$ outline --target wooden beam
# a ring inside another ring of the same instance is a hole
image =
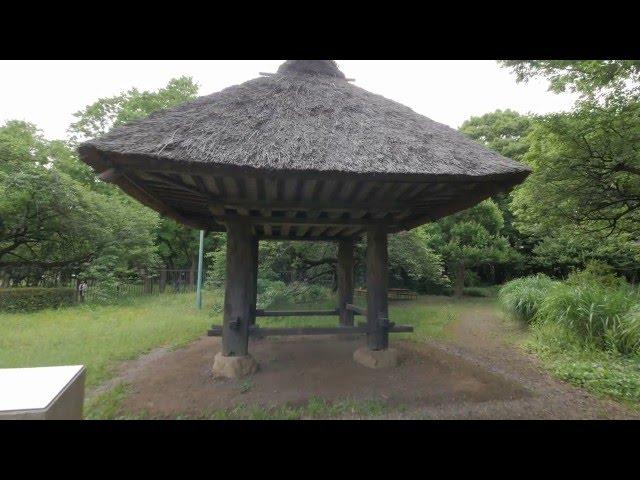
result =
[[[385,173],[363,172],[318,172],[288,169],[267,172],[257,167],[220,164],[188,162],[166,158],[155,155],[130,155],[110,154],[100,158],[101,162],[111,162],[111,166],[119,166],[139,169],[145,171],[170,172],[186,172],[190,174],[205,175],[211,175],[213,170],[219,175],[240,177],[253,176],[267,176],[273,178],[283,177],[288,178],[294,177],[308,179],[332,179],[346,181],[407,182],[440,184],[441,183],[466,183],[470,182],[470,176],[465,174],[444,174],[440,175],[428,174]],[[503,182],[510,185],[515,185],[528,176],[528,170],[518,172],[509,172],[472,177],[473,182],[488,182],[494,184],[498,182]]]
[[[353,312],[346,308],[346,304],[352,304],[353,300],[354,278],[354,247],[352,239],[343,239],[338,242],[337,265],[338,306],[339,313],[340,317],[339,322],[341,326],[352,326],[354,322],[353,316]]]
[[[170,217],[178,222],[191,227],[200,229],[204,227],[203,225],[185,217],[163,202],[151,194],[144,188],[139,183],[131,174],[123,173],[121,176],[114,180],[123,190],[144,204],[157,211],[162,216]]]
[[[359,324],[358,326],[328,327],[270,327],[266,328],[255,326],[249,329],[249,335],[253,337],[280,336],[309,335],[343,335],[364,334],[368,333],[368,326],[365,324]],[[387,329],[388,333],[398,333],[413,332],[413,326],[407,325],[395,325]],[[208,331],[208,336],[223,336],[223,328],[219,326],[212,326]]]
[[[338,315],[338,309],[328,310],[293,310],[275,311],[271,311],[259,309],[260,310],[256,310],[256,317],[276,317],[299,316],[329,316]]]
[[[308,225],[320,227],[341,226],[362,226],[393,225],[393,222],[377,219],[346,219],[338,218],[334,219],[328,218],[301,218],[279,217],[260,217],[254,216],[246,217],[238,215],[225,214],[221,216],[216,216],[216,221],[223,223],[239,220],[244,220],[252,224],[264,225],[264,226],[288,224],[295,225]]]
[[[381,326],[381,319],[388,318],[388,268],[387,231],[384,226],[368,227],[367,234],[366,266],[367,302],[367,322],[368,326],[367,343],[369,350],[384,350],[388,348],[388,337],[387,330]]]
[[[298,201],[286,200],[254,200],[243,198],[209,198],[209,204],[211,205],[237,209],[236,208],[242,207],[256,210],[263,209],[290,211],[313,211],[319,213],[322,211],[339,213],[363,210],[376,210],[383,209],[386,211],[391,211],[398,212],[406,210],[408,205],[395,202],[382,202],[378,203],[374,202],[353,203],[339,203],[327,201],[314,201],[302,200]]]
[[[346,304],[346,309],[358,315],[362,315],[366,316],[367,315],[367,311],[366,309],[353,304]]]
[[[111,183],[118,179],[123,175],[122,171],[116,168],[110,168],[97,175],[98,179],[104,182]]]
[[[253,234],[253,230],[252,228],[251,250],[252,248],[251,263],[252,270],[251,275],[252,284],[249,298],[251,302],[250,309],[250,325],[255,325],[256,314],[257,312],[257,282],[258,278],[259,256],[259,240],[257,236]]]
[[[304,237],[299,237],[292,235],[288,237],[281,236],[279,237],[271,236],[267,236],[263,234],[258,236],[259,240],[280,241],[293,241],[326,242],[334,242],[339,239],[346,238],[350,237],[342,236],[338,237],[334,236],[330,237],[324,235],[316,237],[312,237],[308,236]]]
[[[232,221],[227,223],[227,229],[226,274],[222,340],[222,355],[227,356],[243,356],[248,354],[248,334],[253,313],[252,311],[254,282],[253,277],[255,252],[251,230],[251,226],[248,222]]]

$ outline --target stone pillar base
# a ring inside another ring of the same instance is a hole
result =
[[[396,349],[390,348],[383,350],[371,350],[366,347],[361,347],[354,352],[353,357],[354,361],[366,367],[375,369],[382,368],[387,368],[397,366],[398,362],[398,354]]]
[[[255,373],[258,369],[258,364],[251,355],[239,356],[224,356],[221,351],[215,355],[214,363],[212,369],[214,378],[218,378],[222,377],[227,378],[240,378]]]

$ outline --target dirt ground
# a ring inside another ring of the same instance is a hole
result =
[[[302,407],[313,397],[332,402],[349,400],[382,402],[387,412],[377,418],[453,419],[573,419],[634,418],[638,414],[612,401],[600,400],[578,389],[550,377],[539,365],[535,358],[529,356],[513,343],[523,334],[514,323],[502,321],[492,305],[480,305],[447,326],[447,341],[391,341],[400,354],[400,366],[386,370],[371,370],[352,361],[352,352],[364,343],[364,337],[281,337],[252,341],[249,349],[260,365],[260,371],[250,378],[241,380],[213,379],[210,371],[214,356],[220,348],[220,339],[206,337],[175,351],[161,349],[122,365],[120,375],[111,383],[123,381],[131,385],[131,392],[124,401],[123,410],[133,415],[143,413],[154,418],[174,418],[178,416],[197,416],[242,405],[267,409],[285,405]]]

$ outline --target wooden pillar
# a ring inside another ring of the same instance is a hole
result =
[[[163,269],[160,271],[159,288],[160,293],[164,293],[166,287],[167,273],[166,269]]]
[[[222,356],[245,356],[248,352],[248,339],[249,327],[252,316],[252,293],[254,289],[254,260],[255,250],[253,245],[254,241],[251,226],[248,222],[235,220],[227,222],[226,271],[225,294],[223,323]]]
[[[354,313],[346,308],[346,304],[353,304],[354,276],[354,248],[353,239],[341,239],[338,243],[337,266],[338,310],[339,308],[339,324],[342,326],[354,326]]]
[[[374,226],[367,230],[366,268],[367,288],[367,324],[368,328],[367,339],[368,348],[372,350],[384,350],[388,348],[388,331],[382,327],[381,319],[388,318],[388,299],[387,295],[388,283],[388,266],[387,235],[386,226]]]
[[[253,284],[251,294],[250,296],[251,300],[251,306],[250,325],[254,325],[256,321],[256,316],[255,314],[257,306],[257,281],[258,277],[259,255],[259,241],[257,236],[253,236],[251,241],[252,255],[252,278]]]

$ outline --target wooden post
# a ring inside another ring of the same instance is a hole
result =
[[[367,345],[370,350],[384,350],[388,348],[388,331],[381,324],[381,318],[388,318],[388,300],[387,296],[388,282],[388,267],[387,234],[386,227],[381,226],[367,228],[366,272],[367,282],[367,324],[368,328],[367,339]]]
[[[222,356],[245,356],[248,352],[248,340],[249,326],[251,321],[252,293],[254,289],[254,258],[255,253],[251,225],[247,222],[239,220],[227,221],[226,271],[225,294],[223,323]]]
[[[161,269],[160,274],[159,287],[160,293],[164,293],[166,287],[167,273],[166,269]]]
[[[353,239],[341,239],[338,243],[337,268],[338,304],[339,314],[339,322],[341,326],[354,326],[354,321],[353,311],[347,309],[347,304],[353,304],[354,274],[354,250]]]
[[[253,283],[252,290],[250,295],[251,301],[251,306],[250,325],[254,325],[256,321],[257,301],[257,286],[259,258],[259,241],[258,237],[254,235],[251,240],[252,256],[252,279]]]

